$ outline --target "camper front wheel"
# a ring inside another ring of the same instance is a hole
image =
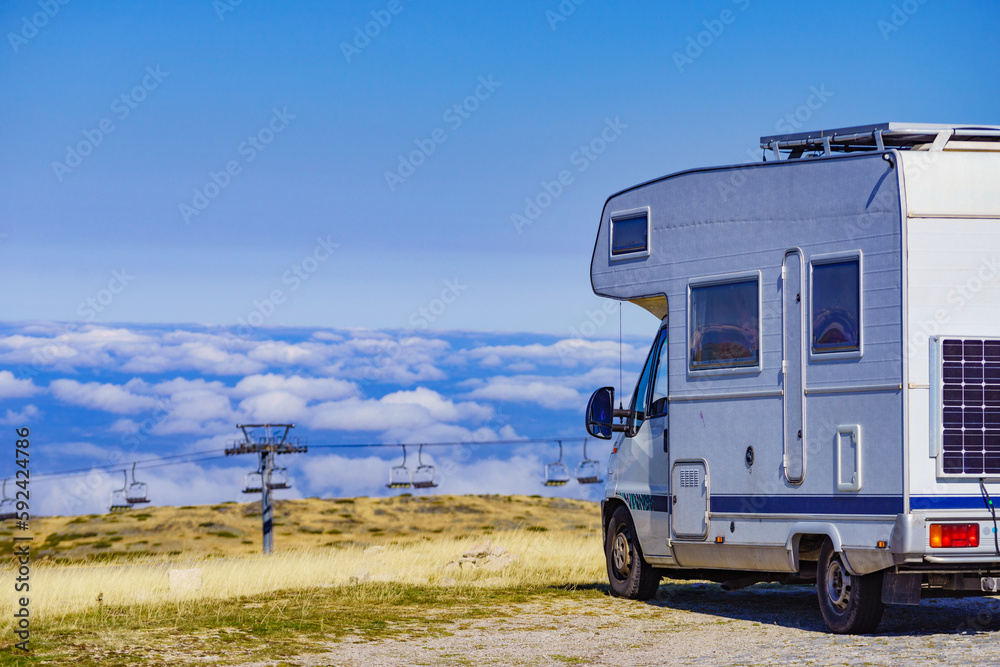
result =
[[[612,593],[617,596],[632,599],[647,600],[655,596],[660,582],[660,574],[644,561],[632,518],[627,508],[621,505],[614,512],[609,522],[605,548],[608,574]]]
[[[864,634],[874,632],[879,624],[884,610],[881,598],[883,573],[878,572],[860,576],[850,574],[845,567],[842,554],[834,551],[832,542],[827,538],[821,548],[817,574],[817,590],[820,609],[827,626],[833,632],[840,634]]]

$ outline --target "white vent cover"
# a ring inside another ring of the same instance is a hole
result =
[[[700,484],[699,475],[699,471],[696,469],[687,468],[680,471],[680,477],[679,481],[681,487],[698,487]]]

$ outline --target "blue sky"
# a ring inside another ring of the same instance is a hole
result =
[[[691,3],[545,1],[510,4],[442,2],[281,3],[231,0],[149,3],[12,0],[0,5],[0,107],[5,122],[0,127],[0,280],[9,382],[17,382],[15,352],[25,336],[74,337],[74,331],[127,331],[154,348],[171,332],[253,332],[244,342],[300,344],[325,331],[350,341],[411,335],[441,341],[460,358],[478,347],[552,345],[575,338],[590,344],[616,337],[617,312],[591,294],[588,267],[602,205],[609,195],[630,185],[681,169],[759,159],[758,138],[763,134],[891,121],[997,124],[999,55],[994,36],[1000,13],[997,3],[922,0],[823,4],[737,0]],[[233,393],[241,378],[171,357],[154,371],[112,353],[94,354],[93,364],[46,364],[30,395],[10,396],[12,417],[34,404],[36,425],[50,443],[86,442],[101,451],[118,432],[104,407],[74,404],[64,381],[148,388],[175,378],[213,383],[235,412],[248,395]],[[374,400],[422,386],[448,402],[474,402],[488,412],[514,415],[519,436],[576,434],[580,410],[476,394],[475,383],[536,373],[563,383],[585,398],[589,368],[544,365],[523,371],[500,366],[432,364],[444,377],[354,387],[353,394],[309,401]],[[644,311],[625,305],[623,331],[639,349],[657,324]],[[356,382],[328,364],[300,370],[301,377]],[[193,446],[195,432],[148,444],[155,451]],[[294,377],[298,367],[284,363],[242,373]],[[468,412],[466,421],[436,422],[473,430],[480,426]],[[375,439],[402,437],[388,428],[364,433]],[[320,429],[326,438],[354,438],[355,432]]]

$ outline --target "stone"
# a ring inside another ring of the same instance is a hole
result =
[[[491,545],[489,539],[476,544],[463,554],[463,557],[470,558],[484,558],[490,553]]]
[[[445,565],[442,569],[446,572],[458,572],[461,568],[457,561],[452,561]]]
[[[500,556],[491,556],[483,566],[482,566],[484,570],[492,572],[501,570],[507,567],[517,560],[517,556],[513,554],[507,553]]]
[[[444,577],[439,582],[441,586],[454,586],[458,583],[454,578],[448,577]]]
[[[349,579],[349,584],[355,585],[356,584],[367,583],[370,579],[370,572],[367,570],[357,570]]]
[[[495,556],[500,556],[505,553],[505,549],[499,545],[495,545],[490,551],[490,555]]]
[[[167,571],[170,591],[175,594],[191,592],[201,590],[203,586],[202,570],[198,568],[181,570],[175,569]]]

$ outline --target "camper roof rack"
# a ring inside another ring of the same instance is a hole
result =
[[[973,126],[890,122],[880,124],[779,135],[764,136],[760,138],[760,148],[772,151],[776,159],[781,159],[783,150],[787,152],[787,159],[797,159],[808,153],[818,156],[831,156],[834,152],[841,153],[865,151],[882,151],[887,149],[939,151],[944,150],[1000,150],[1000,126]]]

